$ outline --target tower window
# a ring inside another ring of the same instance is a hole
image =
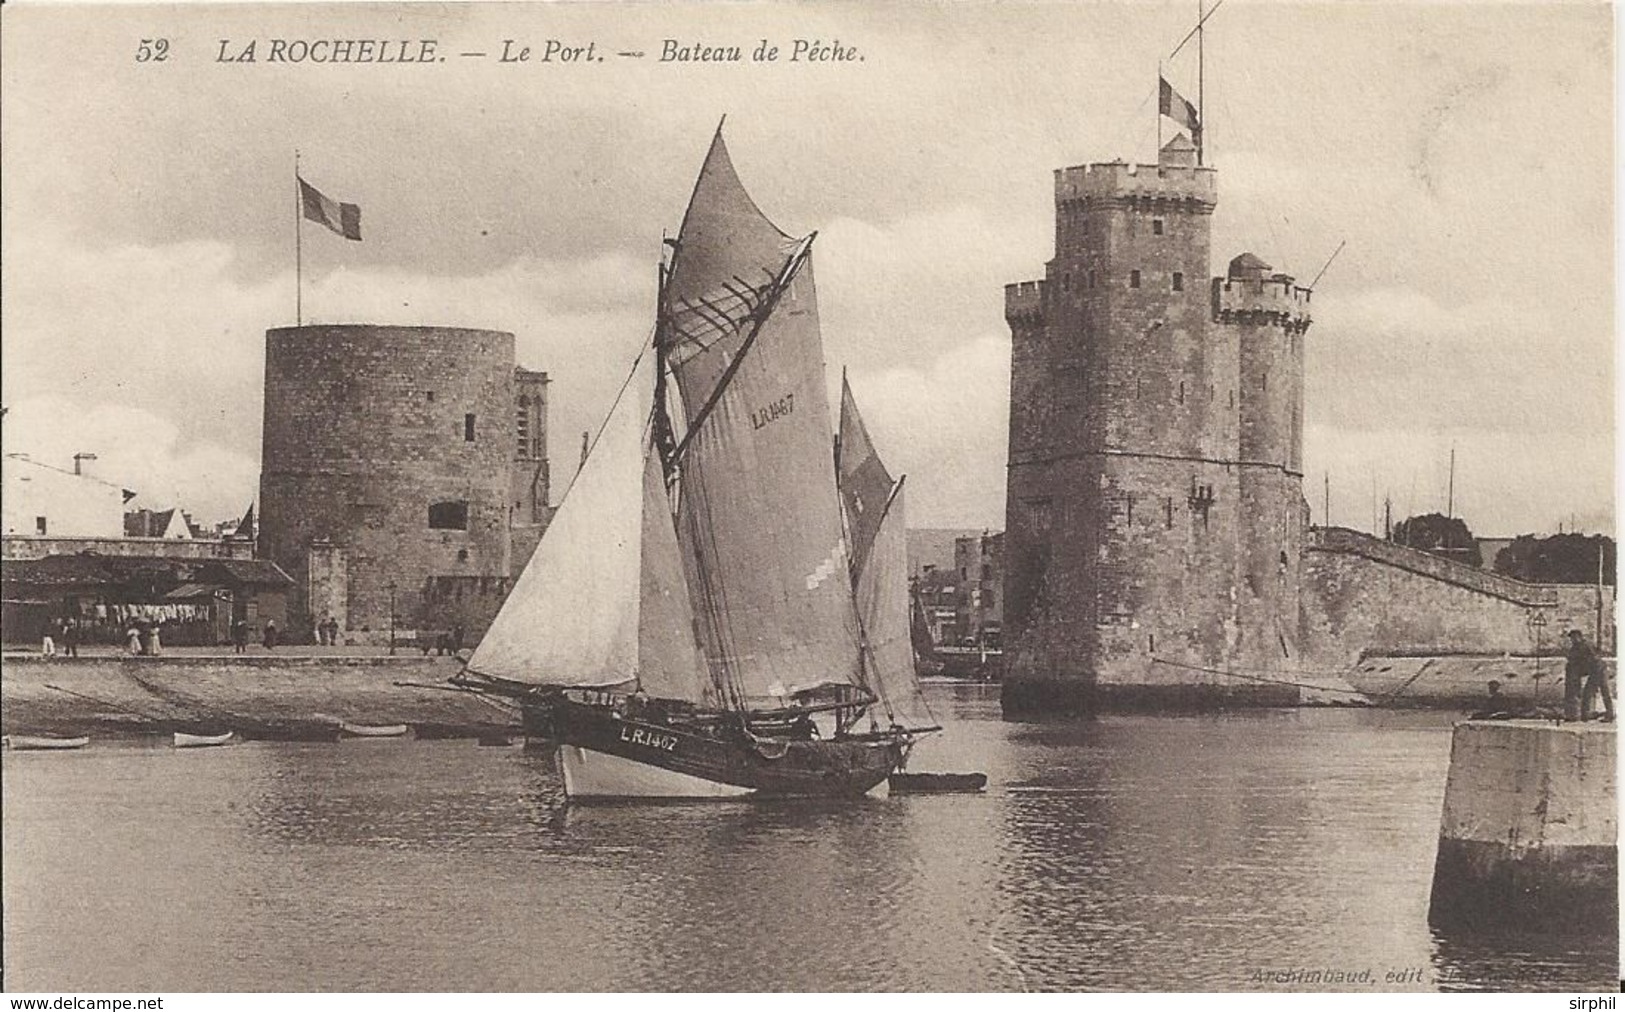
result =
[[[1063,274],[1062,283],[1063,291],[1070,291],[1071,287],[1072,275],[1068,272]]]
[[[1159,236],[1164,234],[1164,223],[1162,219],[1152,219],[1152,228],[1153,234]]]
[[[1172,273],[1172,291],[1183,291],[1183,273],[1177,271]]]
[[[1088,273],[1087,285],[1089,289],[1094,289],[1096,285],[1096,278],[1095,271],[1091,270]]]
[[[430,504],[428,508],[428,525],[429,529],[448,530],[468,530],[468,505],[466,501],[447,501]]]
[[[466,413],[464,419],[464,438],[466,442],[471,442],[475,441],[475,422],[476,416],[472,413]]]
[[[1185,400],[1185,383],[1181,381],[1178,388],[1178,402],[1183,404]]]
[[[470,554],[466,548],[464,549],[459,549],[457,553],[457,562],[467,562]]]
[[[1130,275],[1130,288],[1137,289],[1141,287],[1141,272],[1138,270],[1131,270]]]
[[[435,394],[433,390],[429,391],[426,391],[426,401],[431,403],[435,401]]]
[[[1173,528],[1173,501],[1171,497],[1165,497],[1165,514],[1166,526],[1169,530]]]
[[[45,535],[47,532],[47,517],[43,516],[36,516],[36,531],[37,535]]]

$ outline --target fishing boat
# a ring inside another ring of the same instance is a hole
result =
[[[173,748],[193,748],[223,746],[233,743],[236,739],[235,732],[230,730],[218,733],[208,733],[173,731]]]
[[[938,730],[915,680],[910,642],[902,492],[874,452],[847,388],[834,455],[811,253],[816,234],[792,238],[764,216],[740,182],[718,128],[677,235],[663,249],[655,326],[533,557],[455,684],[520,701],[527,734],[554,743],[567,795],[575,799],[860,796],[883,786],[920,736]]]
[[[64,750],[84,748],[88,745],[90,740],[88,736],[71,736],[46,734],[28,735],[5,735],[4,742],[6,747],[13,751],[32,750]]]

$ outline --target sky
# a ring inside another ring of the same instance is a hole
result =
[[[1114,159],[1154,160],[1157,65],[1189,97],[1198,91],[1195,52],[1169,53],[1195,22],[1194,2],[1133,4],[602,4],[183,6],[6,4],[0,16],[0,395],[4,449],[65,467],[80,450],[149,508],[181,507],[206,522],[240,515],[258,489],[264,330],[294,322],[294,153],[308,182],[363,209],[360,244],[307,224],[302,240],[305,320],[489,327],[516,333],[519,364],[551,374],[550,444],[556,481],[571,473],[580,431],[596,426],[650,325],[662,230],[674,232],[712,132],[724,113],[733,160],[761,207],[790,233],[813,231],[831,382],[845,366],[882,454],[909,478],[911,526],[1003,527],[1010,349],[1001,286],[1041,276],[1053,249],[1053,168]],[[1332,523],[1369,529],[1385,497],[1398,517],[1445,509],[1454,448],[1454,509],[1481,536],[1614,526],[1613,16],[1605,5],[1291,4],[1230,0],[1207,22],[1204,84],[1209,162],[1219,169],[1212,272],[1246,249],[1305,282],[1347,241],[1317,287],[1306,349],[1305,491],[1318,524],[1329,494]],[[335,65],[270,63],[272,40],[433,39],[444,63]],[[744,63],[660,62],[665,42],[743,48]],[[796,38],[839,44],[861,60],[788,63]],[[592,62],[539,62],[548,40],[595,47]],[[136,59],[142,38],[168,41],[163,61]],[[233,56],[254,40],[256,62],[219,63],[222,39]],[[748,60],[762,39],[781,47],[778,63]],[[532,60],[497,62],[508,39]]]

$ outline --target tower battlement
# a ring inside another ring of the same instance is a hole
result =
[[[1005,319],[1012,327],[1037,325],[1043,321],[1046,282],[1039,280],[1007,284],[1005,288]]]
[[[1110,161],[1054,170],[1055,199],[1058,206],[1077,201],[1133,201],[1150,203],[1191,202],[1210,211],[1216,202],[1216,172],[1213,168],[1167,164],[1144,164]]]
[[[1216,278],[1212,279],[1212,319],[1221,324],[1275,325],[1283,327],[1290,333],[1301,333],[1307,330],[1313,320],[1310,313],[1311,290],[1297,285],[1292,277],[1281,274],[1256,279]]]

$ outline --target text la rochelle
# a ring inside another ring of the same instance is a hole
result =
[[[250,40],[245,43],[229,39],[220,39],[216,63],[297,63],[412,64],[438,62],[441,58],[437,51],[438,41],[434,39],[401,40],[347,39],[321,39],[317,40],[272,38],[268,40],[262,61],[258,40]]]

